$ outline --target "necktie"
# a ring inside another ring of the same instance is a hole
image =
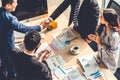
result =
[[[74,27],[77,27],[78,25],[78,19],[77,19],[79,11],[80,0],[76,0],[78,1],[76,2],[74,12],[73,17],[73,21]]]

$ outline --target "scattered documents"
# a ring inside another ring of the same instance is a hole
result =
[[[87,80],[106,80],[106,79],[103,73],[102,72],[101,70],[100,72],[100,68],[98,64],[96,59],[95,59],[94,55],[91,54],[89,55],[82,56],[78,58],[78,64],[79,62],[82,66],[84,70],[84,72],[83,73]]]
[[[65,80],[87,80],[83,75],[82,76],[76,66],[72,66],[65,69],[66,72],[66,75],[64,79]]]
[[[90,71],[88,72],[92,72],[100,70],[99,66],[95,59],[94,60],[94,56],[91,54],[89,55],[82,56],[78,58],[78,62],[81,63],[82,66],[85,72]]]
[[[68,28],[62,31],[52,35],[52,36],[54,40],[51,42],[52,46],[57,47],[55,49],[59,50],[63,49],[70,44],[70,41],[76,38],[76,36],[72,31],[70,28]]]
[[[66,64],[66,63],[63,58],[59,55],[55,56],[51,58],[48,58],[46,61],[51,70],[55,70],[53,69],[57,66],[62,66]]]

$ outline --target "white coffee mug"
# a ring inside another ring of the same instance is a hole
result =
[[[70,53],[73,54],[79,54],[80,52],[80,47],[77,45],[73,45],[70,49]]]

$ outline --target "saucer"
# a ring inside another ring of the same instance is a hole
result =
[[[70,48],[70,53],[73,54],[79,54],[80,52],[80,47],[77,45],[75,45]]]

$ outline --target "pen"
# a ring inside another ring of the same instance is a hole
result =
[[[93,78],[95,79],[101,77],[103,75],[98,75]]]
[[[98,73],[94,74],[94,76],[96,76],[101,75],[99,71]]]
[[[58,76],[54,73],[52,74],[59,80],[60,80]]]
[[[65,75],[65,72],[63,70],[63,68],[62,70],[60,66],[56,66],[62,71]]]
[[[92,77],[94,75],[100,72],[98,71],[96,72],[91,74]]]
[[[53,61],[53,65],[56,67],[57,66]]]

